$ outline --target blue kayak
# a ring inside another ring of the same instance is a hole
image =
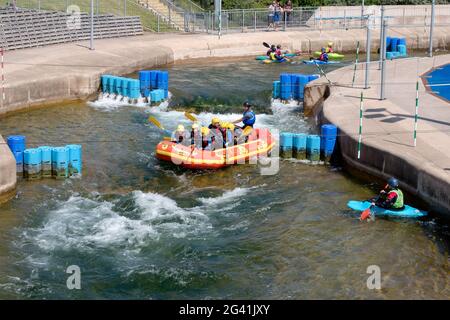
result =
[[[408,218],[417,218],[422,217],[427,215],[427,212],[412,207],[407,205],[405,205],[404,209],[400,210],[392,210],[386,209],[376,206],[371,209],[372,214],[375,214],[375,216],[383,216],[381,215],[388,216]],[[369,208],[372,202],[364,201],[349,201],[347,204],[348,207],[356,211],[363,211]]]
[[[339,61],[329,61],[331,60],[327,61],[315,60],[303,60],[303,63],[306,64],[312,64],[312,65],[316,64],[320,65],[327,64],[337,64],[341,62]]]

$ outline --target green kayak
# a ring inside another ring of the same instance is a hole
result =
[[[345,56],[343,54],[333,53],[329,53],[328,56],[329,60],[342,60]],[[321,53],[320,51],[317,51],[313,53],[314,57],[320,57]]]

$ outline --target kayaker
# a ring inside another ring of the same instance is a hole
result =
[[[243,107],[244,108],[243,117],[231,123],[236,124],[242,122],[243,122],[244,126],[241,128],[244,129],[249,126],[252,127],[256,121],[256,116],[252,109],[252,105],[248,102],[244,102]]]
[[[318,60],[326,62],[328,61],[328,54],[326,53],[326,49],[324,48],[321,49],[321,54]]]
[[[399,188],[399,183],[397,179],[393,177],[388,179],[387,184],[384,189],[380,191],[379,196],[372,200],[372,204],[386,209],[395,210],[402,210],[404,207],[404,197],[402,192]]]
[[[202,133],[200,127],[198,123],[194,123],[192,124],[191,137],[191,145],[192,145],[196,148],[201,149],[202,147]]]
[[[190,136],[188,132],[186,131],[184,126],[180,124],[177,128],[175,132],[173,132],[171,139],[171,141],[177,143],[177,144],[190,145]]]
[[[216,117],[212,119],[211,123],[208,128],[210,131],[211,138],[212,144],[212,150],[220,149],[223,148],[223,143],[224,139],[223,138],[223,134],[220,125],[220,119]]]
[[[328,42],[326,49],[326,53],[332,53],[334,52],[332,46],[333,46],[333,42]]]
[[[267,56],[271,57],[270,56],[270,54],[276,52],[276,46],[272,44],[271,47],[267,52]]]

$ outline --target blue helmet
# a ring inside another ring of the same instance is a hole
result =
[[[397,179],[393,177],[392,177],[388,179],[388,185],[393,188],[397,188],[399,185],[399,183]]]

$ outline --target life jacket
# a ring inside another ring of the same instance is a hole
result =
[[[244,119],[243,120],[244,125],[249,126],[253,126],[256,120],[256,116],[254,112],[252,111],[246,111],[248,112],[244,112],[243,115]],[[251,116],[251,118],[247,119],[246,116],[248,114],[252,115]]]
[[[271,52],[269,56],[271,60],[277,60],[276,55],[276,53],[275,52]]]
[[[404,197],[402,191],[399,189],[394,189],[389,192],[390,193],[395,193],[396,195],[396,201],[392,204],[392,208],[396,209],[400,209],[404,207]]]
[[[319,58],[320,61],[328,61],[328,57],[327,53],[321,53],[320,57]]]
[[[193,129],[191,132],[191,145],[193,145],[197,148],[202,148],[202,135],[200,130],[194,131]]]
[[[331,47],[327,47],[326,49],[326,53],[333,53],[333,49]]]
[[[223,135],[222,131],[218,128],[211,125],[209,127],[210,131],[210,135],[212,144],[213,145],[213,149],[219,149],[223,147],[223,143],[224,139],[223,140]]]

